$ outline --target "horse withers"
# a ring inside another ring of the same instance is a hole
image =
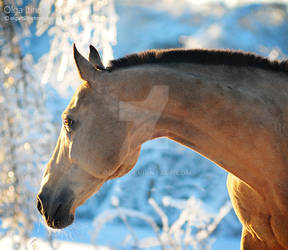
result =
[[[136,164],[143,142],[159,137],[167,137],[198,152],[229,172],[227,186],[234,209],[243,226],[241,247],[248,250],[271,249],[288,249],[288,113],[288,61],[272,61],[256,55],[237,51],[217,50],[186,50],[180,49],[147,51],[111,61],[108,67],[104,67],[96,49],[90,45],[89,61],[85,59],[74,46],[74,57],[80,77],[83,81],[74,94],[68,106],[62,114],[63,124],[55,150],[46,168],[37,200],[37,206],[49,227],[60,229],[70,225],[73,221],[76,208],[82,204],[100,188],[107,180],[126,175]]]

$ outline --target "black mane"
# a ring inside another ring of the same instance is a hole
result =
[[[223,65],[242,66],[242,67],[247,66],[276,71],[288,73],[288,60],[279,61],[277,60],[270,60],[267,58],[251,53],[241,51],[229,50],[219,50],[197,49],[166,49],[162,50],[149,50],[142,52],[125,56],[125,57],[110,61],[109,65],[107,69],[111,71],[122,68],[146,64],[159,64],[181,62],[201,64]]]

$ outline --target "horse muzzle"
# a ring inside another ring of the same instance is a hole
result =
[[[54,229],[61,229],[66,227],[73,223],[74,219],[73,213],[71,213],[71,209],[74,199],[74,192],[69,189],[63,189],[61,192],[53,192],[54,190],[46,188],[43,188],[37,196],[37,208],[45,220],[46,224],[50,227]],[[53,194],[57,193],[57,195]]]

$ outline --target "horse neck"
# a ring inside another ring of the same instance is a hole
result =
[[[287,85],[287,77],[283,72],[283,75],[258,69],[248,69],[225,66],[183,65],[177,64],[172,67],[152,65],[132,67],[114,72],[117,80],[127,78],[120,85],[120,119],[133,121],[133,135],[135,147],[150,139],[163,136],[167,137],[188,147],[198,152],[229,172],[235,175],[256,189],[261,186],[274,165],[283,165],[283,157],[279,157],[279,141],[274,130],[274,124],[279,122],[279,115],[283,118],[284,111],[283,107],[287,106],[288,94]],[[275,76],[279,78],[275,84]],[[258,177],[263,174],[263,178]]]

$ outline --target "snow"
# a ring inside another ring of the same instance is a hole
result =
[[[85,250],[95,250],[95,247],[92,245],[74,242],[63,241],[55,240],[54,243],[55,247],[59,250],[80,250],[78,249]],[[51,250],[51,246],[48,242],[41,239],[35,238],[34,238],[29,241],[27,248],[27,250]],[[12,242],[10,238],[4,238],[4,239],[0,241],[0,249],[10,250],[14,250],[11,246]],[[98,250],[103,250],[110,249],[107,247],[103,247],[99,246]],[[21,250],[23,249],[18,249]]]
[[[95,246],[90,244],[86,244],[77,242],[58,240],[54,240],[53,243],[54,248],[60,250],[80,250],[78,249],[85,250],[95,250]],[[32,238],[27,245],[27,248],[24,250],[51,250],[51,246],[48,241],[45,241],[41,239],[37,238]],[[4,240],[0,242],[0,247],[1,249],[10,250],[14,250],[11,246],[11,239],[7,238],[4,239]],[[112,248],[105,246],[97,246],[97,250],[109,250]]]
[[[100,238],[98,239],[97,250],[126,249],[131,249],[129,248],[120,248],[119,243],[123,239],[127,238],[127,230],[123,226],[116,224],[117,225],[112,224],[110,225],[106,225],[101,232]],[[80,250],[95,250],[95,246],[93,242],[87,243],[80,242],[76,234],[74,239],[60,239],[54,240],[54,246],[59,250]],[[214,239],[214,241],[211,250],[235,249],[239,249],[240,242],[240,238],[222,237],[218,237]],[[27,246],[28,250],[51,250],[50,246],[49,241],[42,238],[37,237],[33,237],[28,241]],[[146,228],[136,228],[135,230],[137,233],[137,237],[142,238],[146,238],[151,236],[151,231]],[[14,250],[11,246],[11,239],[7,237],[1,240],[0,241],[0,249],[7,250]],[[91,222],[85,221],[80,224],[82,225],[79,230],[86,230],[86,234],[91,226]],[[149,249],[157,250],[161,248],[159,248],[155,247]],[[145,244],[144,240],[142,244]]]

